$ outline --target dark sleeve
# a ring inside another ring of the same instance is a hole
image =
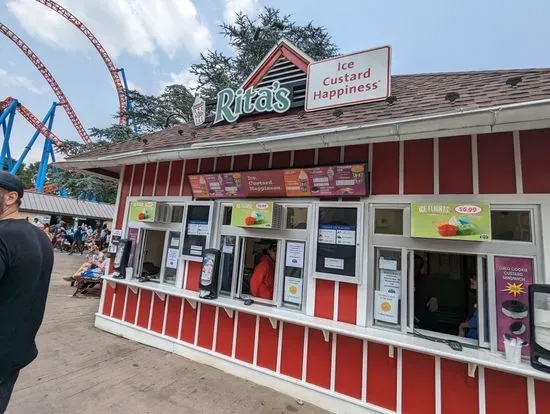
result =
[[[0,241],[0,282],[3,278],[3,277],[7,270],[7,268],[9,261],[8,251],[7,247],[5,243],[1,238]]]

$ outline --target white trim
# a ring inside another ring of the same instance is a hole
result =
[[[260,316],[256,314],[255,329],[254,338],[253,359],[253,365],[257,365],[257,361],[259,344],[259,340],[260,320]]]
[[[330,389],[331,391],[335,391],[336,369],[337,336],[336,334],[332,334],[331,358],[330,384]]]
[[[232,358],[235,358],[236,352],[236,347],[237,339],[238,327],[239,317],[240,312],[235,313],[233,330],[232,345],[232,350],[231,352]]]
[[[179,194],[181,197],[183,194],[184,185],[186,177],[186,166],[187,160],[183,160],[182,173],[180,185]],[[197,170],[197,174],[200,167],[200,158],[199,160]]]
[[[302,381],[306,383],[307,373],[307,368],[308,352],[309,332],[309,328],[305,326],[304,331],[303,353],[302,356],[303,360],[302,361]]]
[[[98,309],[98,313],[102,314],[105,300],[107,284],[106,283],[102,283],[101,292]]]
[[[215,313],[214,324],[213,333],[212,350],[214,351],[216,350],[217,342],[217,338],[218,324],[220,307],[215,307]]]
[[[405,179],[404,166],[404,141],[399,141],[399,162],[398,160],[399,166],[399,194],[402,195],[404,194]]]
[[[251,170],[252,170],[253,158],[253,154],[249,154],[248,169]]]
[[[396,413],[401,414],[402,412],[402,404],[403,382],[403,377],[402,360],[403,362],[402,348],[397,348],[397,381],[396,404]]]
[[[473,194],[479,194],[479,175],[478,152],[478,145],[477,134],[471,134],[471,146],[472,168],[472,180],[473,180],[472,184]]]
[[[434,360],[435,370],[434,374],[435,382],[434,387],[435,385],[435,402],[434,400],[435,408],[435,414],[442,414],[442,400],[441,402],[442,397],[441,393],[442,389],[441,378],[441,361],[440,357],[435,357]]]
[[[145,163],[144,163],[142,179],[140,191],[140,196],[143,196],[143,192],[145,179],[147,170],[147,166],[151,163],[147,162]]]
[[[136,326],[137,326],[138,319],[139,315],[141,301],[141,297],[143,289],[139,289],[137,301],[136,308],[136,312],[133,325]]]
[[[113,317],[112,316],[114,312],[114,308],[117,296],[116,291],[116,284],[113,288],[113,297],[111,303],[111,307],[109,315],[109,316]]]
[[[282,357],[282,347],[284,323],[281,321],[279,324],[278,341],[277,350],[276,371],[278,374],[280,373]]]
[[[152,320],[154,307],[155,297],[155,292],[151,292],[151,302],[149,311],[148,328],[146,329],[151,330]]]
[[[514,160],[515,175],[516,193],[519,194],[523,194],[523,185],[522,170],[521,149],[520,132],[516,130],[513,133],[513,138]]]
[[[333,308],[333,319],[334,321],[338,321],[339,307],[339,281],[335,281],[334,283],[334,287]]]
[[[122,316],[122,320],[125,320],[127,304],[129,292],[131,289],[129,286],[126,286],[126,292],[125,296],[124,305]]]
[[[363,340],[362,349],[363,347],[362,369],[362,385],[361,400],[366,403],[367,394],[367,390],[368,380],[367,375],[368,369],[367,371],[368,363],[368,342],[365,340]]]
[[[439,137],[437,137],[433,139],[433,172],[434,186],[433,191],[435,195],[439,194]]]
[[[198,307],[196,315],[195,327],[194,340],[193,342],[196,347],[198,343],[199,332],[200,322],[202,304],[200,301],[198,304]]]
[[[531,414],[536,414],[536,405],[535,384],[534,380],[531,376],[526,378],[527,386],[528,408],[528,413]]]
[[[345,146],[340,146],[339,162],[342,163],[344,163],[345,157]]]
[[[167,295],[164,304],[164,312],[162,329],[161,331],[164,336],[165,334],[167,321],[168,311],[169,307],[170,295]]]
[[[156,162],[155,174],[152,191],[152,196],[155,196],[157,184],[158,173],[159,167],[160,162]]]
[[[183,325],[184,307],[185,303],[185,299],[182,298],[181,301],[180,312],[179,319],[179,323],[177,337],[178,340],[181,340],[182,329]]]
[[[173,161],[169,161],[168,164],[168,170],[166,184],[164,194],[165,197],[169,196],[168,195],[169,188],[171,175]]]
[[[294,398],[308,402],[331,412],[344,412],[350,414],[394,414],[394,411],[375,406],[345,395],[333,393],[326,389],[312,384],[304,383],[297,379],[276,373],[268,369],[251,365],[247,363],[207,349],[195,347],[183,341],[179,341],[169,337],[165,337],[157,333],[147,331],[142,328],[125,329],[128,324],[102,315],[97,315],[94,323],[97,328],[152,347],[166,351],[221,370],[230,374],[250,381],[288,395]]]
[[[478,368],[478,406],[479,414],[486,414],[486,404],[485,383],[485,374],[484,367],[480,366]]]
[[[230,170],[232,171],[234,168],[234,163],[235,157],[236,156],[232,155],[230,157]]]
[[[213,166],[213,171],[214,173],[217,172],[217,163],[218,157],[216,156],[214,157]]]

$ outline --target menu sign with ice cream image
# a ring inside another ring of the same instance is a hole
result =
[[[478,241],[487,241],[491,240],[490,204],[455,204],[433,203],[413,203],[411,206],[411,237],[459,240]]]
[[[156,213],[157,203],[153,201],[132,201],[130,204],[129,221],[154,222]]]
[[[232,205],[231,225],[234,226],[252,228],[273,228],[273,220],[274,202],[258,202],[254,201],[248,202],[244,201],[242,202],[234,202]]]

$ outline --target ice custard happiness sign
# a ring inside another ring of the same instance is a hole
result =
[[[389,45],[378,48],[311,63],[308,67],[305,110],[311,111],[386,99],[390,94],[390,59],[391,51]]]

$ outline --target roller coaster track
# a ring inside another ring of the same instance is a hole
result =
[[[64,109],[80,136],[83,142],[87,144],[92,142],[90,138],[64,94],[59,85],[50,72],[38,57],[17,35],[6,26],[0,22],[0,32],[7,36],[11,40],[22,50],[40,72],[49,84],[57,97],[59,103]],[[29,112],[30,115],[33,115]]]
[[[113,79],[117,93],[119,102],[119,125],[125,125],[127,120],[127,95],[123,84],[119,75],[119,71],[116,67],[104,48],[90,30],[75,16],[70,12],[52,0],[36,0],[36,1],[53,10],[63,17],[75,26],[87,37],[103,59]]]

